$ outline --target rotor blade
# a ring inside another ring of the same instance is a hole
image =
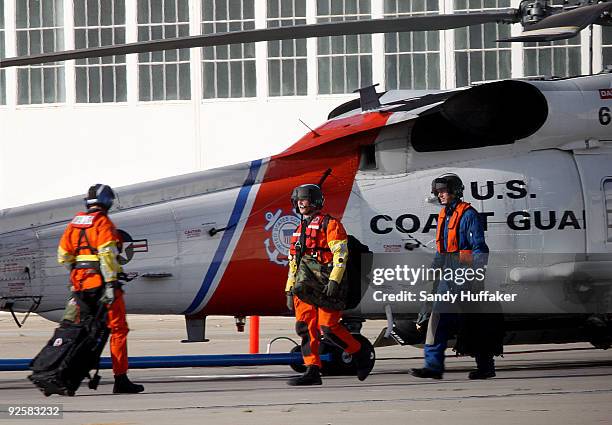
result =
[[[600,16],[606,12],[612,11],[612,2],[608,2],[598,4],[583,6],[577,8],[569,11],[563,11],[550,16],[535,24],[529,26],[521,35],[496,41],[511,41],[530,42],[551,41],[565,39],[573,37],[587,26],[595,23],[599,20]]]
[[[225,45],[240,43],[345,35],[417,31],[442,30],[493,22],[513,23],[518,22],[519,18],[515,9],[499,11],[445,15],[424,15],[395,18],[324,23],[286,27],[260,29],[174,38],[170,39],[146,41],[119,45],[97,47],[3,59],[0,63],[1,68],[68,60],[159,51],[164,50]]]

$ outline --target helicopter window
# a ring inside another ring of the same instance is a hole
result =
[[[125,15],[125,8],[120,0],[113,0],[112,5],[99,1],[74,0],[75,48],[96,47],[102,45],[125,43],[126,26]],[[76,103],[125,102],[127,97],[126,65],[125,56],[117,56],[109,60],[105,58],[102,62],[104,66],[99,65],[102,60],[98,58],[76,60],[75,72],[76,88]]]
[[[17,56],[24,56],[47,52],[64,50],[63,34],[64,30],[63,23],[63,0],[52,0],[35,2],[34,1],[16,1],[16,20]],[[18,104],[35,104],[64,102],[65,98],[64,75],[64,66],[63,62],[46,65],[38,65],[33,67],[17,68],[18,90]]]
[[[359,170],[375,174],[394,174],[405,173],[407,170],[407,159],[409,146],[406,131],[406,127],[402,125],[397,125],[386,128],[379,136],[375,144],[362,147]]]
[[[138,74],[139,80],[139,100],[144,101],[177,100],[187,100],[191,98],[190,79],[190,56],[189,49],[182,49],[139,54]],[[143,41],[166,38],[180,37],[189,35],[189,6],[187,0],[166,1],[141,0],[137,1],[138,9],[138,41]]]
[[[376,161],[376,154],[375,156],[376,149],[375,145],[367,145],[361,147],[361,152],[360,159],[359,170],[363,171],[374,170],[377,168]]]
[[[270,96],[282,96],[307,95],[307,54],[306,39],[293,39],[295,40],[272,41],[268,42],[268,83]],[[268,0],[267,9],[267,27],[269,28],[292,25],[301,25],[306,24],[306,3],[298,0],[280,2],[276,0]]]
[[[350,93],[358,88],[372,85],[372,36],[368,34],[356,35],[329,37],[322,37],[317,39],[318,76],[318,93],[325,94]],[[326,1],[317,1],[317,23],[365,19],[371,19],[371,8],[370,1],[358,0],[342,0]]]
[[[603,190],[604,188],[605,203],[607,222],[607,242],[612,242],[612,179],[607,179],[609,180],[604,181]]]
[[[376,145],[376,158],[378,169],[381,173],[388,174],[395,174],[407,172],[407,145],[405,137],[401,139],[395,138],[380,141]]]
[[[207,99],[216,98],[229,98],[256,97],[255,42],[203,48],[203,97]],[[201,22],[203,34],[238,31],[243,30],[250,30],[255,29],[254,0],[229,1],[225,0],[204,0],[202,4]]]

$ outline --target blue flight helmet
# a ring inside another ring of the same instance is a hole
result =
[[[322,209],[324,202],[324,197],[321,189],[318,185],[312,184],[305,184],[297,187],[293,189],[291,197],[291,202],[296,212],[299,214],[298,201],[300,199],[308,199],[313,206],[318,210]]]
[[[111,208],[116,197],[114,192],[110,186],[102,184],[97,184],[90,187],[88,191],[87,196],[84,200],[87,208],[98,206],[108,211]]]

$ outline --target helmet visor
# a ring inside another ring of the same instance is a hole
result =
[[[311,197],[311,189],[307,187],[298,187],[296,190],[296,194],[295,196],[297,200],[312,200]]]
[[[437,196],[441,191],[445,191],[448,192],[449,188],[448,181],[447,183],[446,179],[440,178],[436,178],[432,183],[432,188],[431,193]]]

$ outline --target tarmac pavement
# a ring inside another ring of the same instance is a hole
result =
[[[469,381],[466,374],[474,367],[473,359],[453,356],[449,350],[448,369],[442,380],[420,380],[409,375],[409,368],[422,366],[422,350],[414,347],[384,347],[377,349],[377,363],[371,376],[362,383],[354,377],[324,377],[323,386],[302,388],[288,387],[285,381],[296,374],[286,366],[159,369],[131,370],[130,379],[145,385],[145,393],[134,395],[112,395],[112,371],[102,371],[102,380],[97,392],[83,386],[74,397],[44,396],[26,379],[28,372],[0,372],[0,405],[62,404],[63,419],[0,419],[0,423],[14,424],[152,424],[310,424],[450,424],[454,425],[503,424],[612,424],[612,351],[594,350],[587,344],[517,346],[507,347],[507,354],[498,360],[497,378],[484,381]],[[211,342],[183,344],[179,342],[185,335],[183,318],[174,316],[130,316],[129,352],[134,356],[160,355],[246,353],[248,349],[248,332],[236,333],[233,318],[215,317],[208,318],[207,335]],[[56,325],[37,316],[30,317],[23,328],[18,329],[9,315],[0,312],[0,358],[32,358],[51,335]],[[267,342],[278,335],[295,338],[292,318],[261,318],[261,351],[265,352]],[[363,333],[373,341],[385,322],[371,321],[366,323]],[[281,339],[272,345],[272,352],[286,352],[294,345]]]

